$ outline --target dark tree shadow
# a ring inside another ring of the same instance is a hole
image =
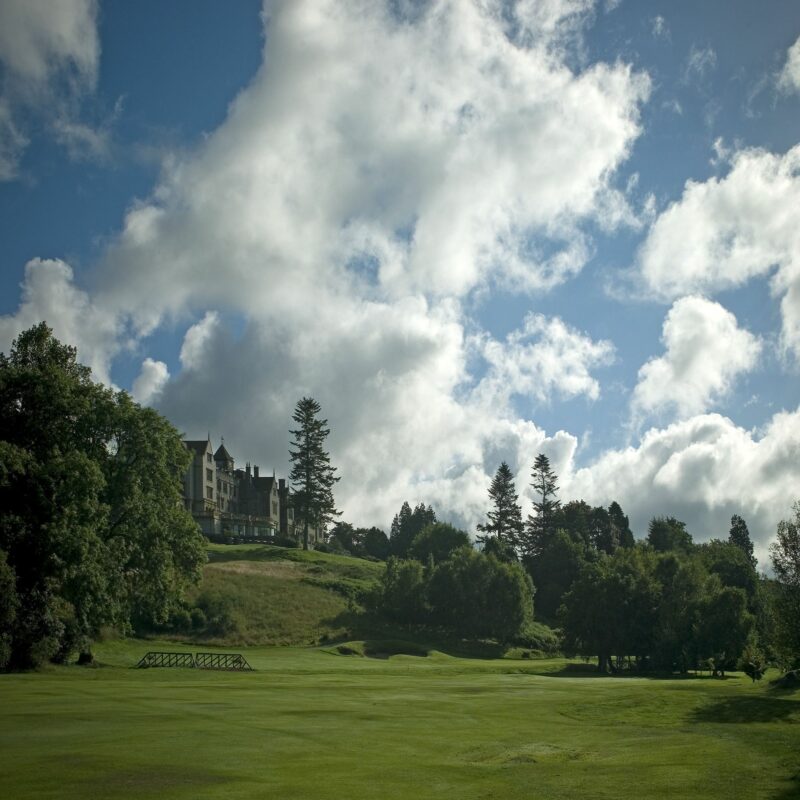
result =
[[[426,655],[431,651],[438,651],[452,657],[485,660],[501,659],[507,650],[505,646],[490,640],[477,640],[460,638],[446,631],[427,626],[401,625],[389,622],[375,612],[348,609],[331,618],[324,620],[325,624],[335,628],[344,628],[346,632],[341,638],[320,642],[326,646],[334,646],[354,640],[363,640],[365,644],[365,655],[382,658],[398,653],[393,650],[405,643],[403,653],[409,655]]]
[[[800,797],[800,771],[790,778],[791,784],[783,791],[776,795],[775,794],[774,800],[798,800]]]
[[[730,676],[714,677],[709,673],[705,674],[693,672],[682,673],[653,671],[637,671],[633,669],[619,670],[615,672],[599,672],[595,663],[582,663],[572,662],[559,669],[543,673],[541,677],[566,678],[580,678],[584,679],[599,678],[614,678],[623,680],[633,678],[653,680],[668,680],[673,681],[678,680],[723,681],[728,680]]]
[[[692,721],[706,723],[765,723],[784,720],[788,720],[793,716],[800,716],[800,705],[793,701],[767,695],[757,696],[736,696],[721,698],[694,711],[692,715]]]

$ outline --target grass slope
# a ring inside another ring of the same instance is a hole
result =
[[[356,609],[364,594],[376,586],[384,565],[364,560],[310,551],[261,545],[209,545],[209,559],[201,584],[189,599],[193,603],[201,602],[221,610],[229,623],[201,639],[207,642],[236,646],[269,644],[276,645],[309,644],[347,636],[353,633]]]
[[[704,678],[673,680],[593,677],[560,661],[463,660],[432,651],[427,657],[383,654],[383,658],[336,655],[335,649],[253,648],[245,653],[257,672],[237,674],[181,669],[130,669],[146,649],[182,649],[173,643],[128,641],[102,643],[96,651],[103,668],[60,667],[40,674],[0,675],[0,698],[5,723],[0,730],[0,797],[16,798],[219,798],[446,798],[617,798],[626,794],[639,798],[700,797],[707,799],[798,797],[800,785],[796,755],[800,744],[800,694],[773,691],[738,675],[723,681]]]

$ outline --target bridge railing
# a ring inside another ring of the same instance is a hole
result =
[[[181,667],[235,671],[254,671],[242,654],[232,653],[198,653],[194,655],[190,653],[151,651],[141,658],[137,665],[141,668],[152,667]]]
[[[208,669],[216,669],[236,671],[252,671],[252,667],[248,663],[242,654],[210,653],[196,653],[195,665],[199,668]]]
[[[139,662],[137,666],[141,668],[148,667],[195,667],[195,662],[194,658],[191,653],[169,652],[163,652],[153,651],[147,653]]]

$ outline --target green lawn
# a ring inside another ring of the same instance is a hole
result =
[[[245,652],[256,673],[235,674],[182,669],[131,669],[146,649],[186,649],[172,643],[121,641],[98,645],[99,668],[62,667],[36,674],[0,675],[0,797],[7,798],[332,798],[665,798],[787,798],[800,796],[800,694],[773,691],[737,674],[723,681],[704,678],[665,680],[592,677],[559,661],[462,659],[432,651],[428,656],[386,655],[403,647],[373,643],[365,649],[382,657],[339,654],[334,646],[327,649],[251,648]]]

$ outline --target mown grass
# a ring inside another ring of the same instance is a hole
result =
[[[563,660],[458,659],[435,650],[409,655],[390,655],[404,649],[403,642],[360,642],[361,650],[376,657],[338,655],[334,649],[251,648],[245,654],[257,672],[237,674],[183,669],[131,669],[146,649],[198,649],[171,643],[128,640],[103,643],[97,647],[98,668],[59,667],[40,674],[0,675],[0,699],[4,724],[0,732],[0,798],[256,798],[576,798],[791,798],[800,792],[797,755],[800,742],[800,697],[799,693],[777,692],[737,674],[727,680],[576,677]]]

